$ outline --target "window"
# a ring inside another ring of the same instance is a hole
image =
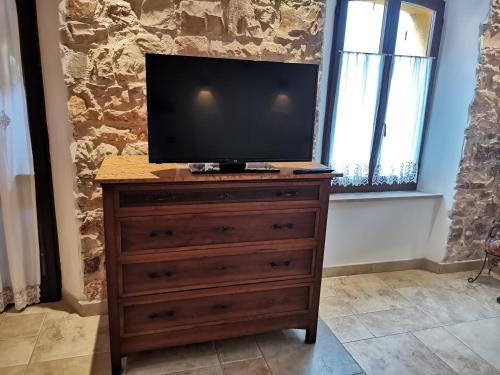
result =
[[[443,0],[339,0],[336,11],[334,45],[332,51],[322,163],[332,166],[345,176],[333,180],[332,190],[337,192],[352,191],[411,190],[416,189],[420,156],[432,91],[443,21],[444,5]]]

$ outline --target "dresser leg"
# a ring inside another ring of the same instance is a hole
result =
[[[307,330],[306,328],[305,343],[308,344],[315,344],[316,340],[317,330],[317,324],[312,325],[314,326],[310,326]]]
[[[112,374],[115,375],[120,375],[122,372],[122,366],[120,353],[116,353],[112,352],[111,355],[111,360]]]

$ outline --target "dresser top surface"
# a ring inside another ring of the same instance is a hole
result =
[[[149,164],[147,155],[135,155],[133,156],[107,156],[104,160],[100,168],[96,177],[96,182],[113,184],[128,183],[151,183],[174,182],[201,182],[224,181],[245,181],[266,180],[329,179],[341,175],[330,173],[306,174],[299,175],[293,174],[293,169],[325,167],[317,162],[278,162],[270,163],[281,171],[274,173],[228,173],[206,174],[192,174],[188,169],[188,164],[167,163],[163,164]]]

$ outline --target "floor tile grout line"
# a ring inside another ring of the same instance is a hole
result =
[[[363,320],[358,316],[358,318],[360,321],[368,330],[373,336],[373,338],[378,338],[396,335],[399,334],[410,333],[423,330],[428,329],[438,328],[443,326],[441,322],[437,321],[436,317],[431,316],[420,308],[419,306],[410,306],[416,308],[428,316],[435,320],[438,325],[434,326],[431,326],[415,330],[405,330],[401,332],[398,332],[390,334],[381,335],[377,335],[370,330],[368,325],[364,324]],[[401,310],[410,307],[407,307],[403,308],[399,308],[386,310],[382,310],[382,311],[386,311]],[[360,315],[371,314],[380,312],[381,311],[376,311],[378,312],[358,314]],[[358,341],[362,341],[360,340],[354,340],[350,342]]]
[[[418,341],[433,355],[441,362],[453,372],[453,373],[458,374],[460,374],[456,371],[447,363],[436,353],[423,342],[416,337],[412,332],[409,332],[409,333],[412,337]]]
[[[418,340],[425,346],[434,353],[434,351],[430,348],[417,336],[413,334],[414,337]],[[447,331],[445,327],[438,327],[436,328],[441,328],[445,330],[445,331],[451,335],[452,334],[451,333]],[[467,348],[473,352],[471,353],[478,354],[474,352],[474,351],[464,344],[466,347]],[[459,371],[454,371],[458,374],[460,374],[460,372],[465,368],[463,368]],[[461,342],[462,341],[457,338],[459,342],[460,341]],[[435,354],[439,356],[436,352]],[[452,335],[454,338],[455,336]],[[449,365],[450,367],[452,366],[450,365]],[[430,328],[433,329],[435,328]],[[481,356],[480,358],[482,359]],[[463,345],[463,342],[462,343]],[[444,362],[444,359],[443,360]]]
[[[444,328],[459,324],[476,322],[480,321],[485,320],[500,318],[500,316],[498,317],[482,318],[478,319],[468,320],[460,322],[456,322],[448,323],[444,324],[438,321],[438,325],[420,329],[414,330],[408,330],[401,332],[394,333],[390,334],[377,336],[370,331],[368,327],[367,328],[373,335],[373,337],[364,339],[354,340],[346,342],[344,343],[356,342],[370,339],[375,338],[379,338],[398,335],[399,334],[411,333],[425,330],[430,329],[440,328]],[[387,310],[381,310],[372,313],[375,313],[385,311],[390,311],[394,309],[389,309]],[[427,316],[429,313],[420,308]],[[366,314],[371,314],[372,312],[368,313],[357,314],[359,315]],[[419,307],[418,305],[414,307]]]
[[[239,362],[243,362],[249,360],[253,360],[263,358],[263,356],[258,356],[254,357],[249,357],[241,359],[234,360],[223,362],[219,362],[223,365],[235,363]]]
[[[354,315],[355,317],[360,323],[363,327],[365,327],[372,336],[372,337],[376,337],[376,335],[370,330],[369,326],[365,324],[361,318],[355,315]],[[391,310],[386,310],[389,311]]]
[[[35,351],[40,338],[41,333],[45,324],[47,317],[47,312],[44,312],[43,315],[43,319],[37,334],[36,337],[35,343],[31,352],[30,357],[26,366],[25,370],[23,374],[26,374],[31,364],[32,358]]]
[[[217,346],[215,341],[212,341],[212,343],[214,350],[215,350],[218,362],[218,367],[220,368],[221,372],[222,375],[224,375],[224,370],[223,365],[220,359],[219,350],[218,352]]]
[[[272,369],[271,368],[257,340],[254,337],[254,341],[259,351],[260,352],[263,359],[271,375],[273,375]]]
[[[446,329],[445,330],[463,344],[475,354],[484,361],[494,368],[498,370],[495,365],[491,363],[478,353],[471,347],[447,328],[451,326],[446,326],[442,328]],[[483,319],[482,320],[496,319],[500,319],[500,318],[496,317],[495,318],[491,318]],[[469,322],[463,322],[461,323],[457,323],[453,325],[456,325],[466,323],[471,323]]]

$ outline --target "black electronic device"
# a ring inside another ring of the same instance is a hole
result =
[[[153,163],[220,163],[219,172],[241,172],[249,162],[311,161],[312,157],[313,137],[315,120],[318,66],[314,64],[301,64],[198,57],[146,54],[149,160]],[[269,172],[270,168],[261,168]]]

